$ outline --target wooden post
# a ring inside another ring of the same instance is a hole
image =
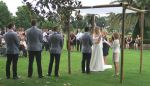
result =
[[[82,9],[95,8],[102,8],[115,7],[121,7],[123,3],[118,3],[120,4],[111,4],[101,5],[89,6],[83,6],[75,9]]]
[[[91,24],[92,28],[91,33],[93,33],[95,25],[95,15],[93,13],[91,16],[92,20],[91,18],[92,22]]]
[[[66,27],[67,25],[67,30],[68,34],[67,35],[68,37],[67,41],[67,45],[68,49],[67,48],[68,52],[68,74],[71,74],[71,64],[70,51],[71,46],[70,45],[70,16],[67,17],[67,22]]]
[[[122,17],[122,30],[121,43],[121,65],[120,78],[120,83],[123,83],[124,75],[124,36],[125,22],[125,13],[126,9],[123,5],[123,10],[122,14],[123,12]]]
[[[140,43],[141,41],[140,45],[141,43],[140,50],[140,74],[142,71],[142,67],[143,53],[143,39],[144,25],[144,12],[141,12],[140,15],[140,31],[141,39]]]

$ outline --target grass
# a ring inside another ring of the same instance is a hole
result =
[[[76,51],[71,52],[71,66],[72,72],[69,76],[68,71],[68,66],[67,61],[68,63],[67,56],[67,50],[65,49],[63,49],[61,57],[60,65],[60,69],[59,74],[60,72],[60,77],[58,81],[56,81],[54,77],[48,78],[50,77],[45,76],[43,79],[39,79],[37,74],[36,63],[34,60],[34,69],[33,76],[31,79],[27,78],[28,60],[28,58],[22,57],[19,58],[18,65],[18,75],[22,77],[18,80],[9,79],[11,80],[9,80],[5,79],[5,70],[6,58],[4,57],[0,57],[0,86],[71,86],[69,85],[74,86],[150,86],[150,62],[149,64],[150,58],[150,54],[148,50],[144,50],[143,55],[143,67],[141,75],[139,72],[140,55],[140,51],[130,50],[125,50],[124,67],[124,80],[122,84],[120,82],[119,76],[118,78],[112,77],[112,76],[114,72],[114,68],[106,70],[107,71],[101,72],[93,72],[90,74],[89,75],[81,73],[81,53]],[[46,75],[48,69],[49,59],[49,52],[44,51],[42,54],[42,60],[43,74]],[[112,51],[110,50],[108,58],[108,63],[113,65],[112,60]]]

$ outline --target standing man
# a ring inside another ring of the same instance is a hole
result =
[[[10,79],[10,67],[12,61],[13,78],[14,79],[18,79],[17,72],[17,64],[18,60],[19,48],[19,39],[16,32],[13,31],[15,27],[15,25],[11,23],[8,25],[8,31],[4,36],[4,38],[6,43],[7,49],[6,47],[7,54],[6,69],[6,75],[7,79]]]
[[[77,51],[81,51],[82,45],[80,41],[81,35],[82,37],[82,31],[81,33],[79,28],[77,31],[76,39],[77,47]]]
[[[39,78],[41,78],[43,77],[42,74],[41,58],[42,44],[42,31],[38,28],[37,28],[36,24],[36,20],[32,20],[31,25],[32,23],[32,27],[27,30],[26,32],[27,46],[28,51],[29,55],[29,59],[28,72],[28,77],[31,78],[32,76],[33,71],[33,67],[34,57],[36,58],[38,73]]]
[[[61,34],[58,33],[57,30],[59,28],[55,27],[53,29],[53,34],[49,37],[48,42],[50,49],[50,61],[48,71],[48,76],[51,76],[52,69],[54,58],[55,60],[55,77],[58,78],[59,77],[58,73],[59,69],[60,56],[62,48],[63,48],[63,36],[62,38]]]
[[[91,51],[92,42],[92,38],[89,32],[87,31],[89,31],[89,27],[85,27],[85,31],[82,36],[80,40],[81,40],[82,46],[82,63],[81,61],[82,69],[82,73],[85,73],[85,71],[88,75],[90,72],[90,63],[91,55],[92,49]],[[86,63],[86,67],[85,65]],[[85,70],[86,68],[86,72]]]

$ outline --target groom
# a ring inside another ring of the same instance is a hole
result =
[[[82,46],[82,63],[81,61],[82,65],[81,63],[82,67],[82,73],[85,73],[85,71],[88,75],[90,73],[90,69],[89,64],[90,66],[91,53],[92,49],[91,51],[92,42],[92,38],[89,32],[87,31],[89,31],[89,27],[85,27],[84,31],[85,29],[85,31],[82,36],[80,40],[81,40]],[[86,63],[86,67],[85,66]],[[86,69],[86,72],[85,70]]]

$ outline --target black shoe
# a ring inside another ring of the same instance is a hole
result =
[[[55,76],[55,80],[58,81],[59,77],[57,76]]]
[[[85,73],[85,71],[82,71],[82,73]]]
[[[6,77],[6,79],[10,79],[10,77]]]
[[[89,74],[90,72],[90,70],[86,70],[86,73]]]
[[[33,77],[28,75],[28,78],[32,78]]]
[[[90,72],[85,72],[88,74],[90,74]]]
[[[12,78],[15,79],[15,80],[20,78],[17,76],[16,76]]]
[[[47,73],[47,76],[51,76],[51,74]]]
[[[43,76],[39,76],[39,78],[43,78],[45,76],[41,75]]]

